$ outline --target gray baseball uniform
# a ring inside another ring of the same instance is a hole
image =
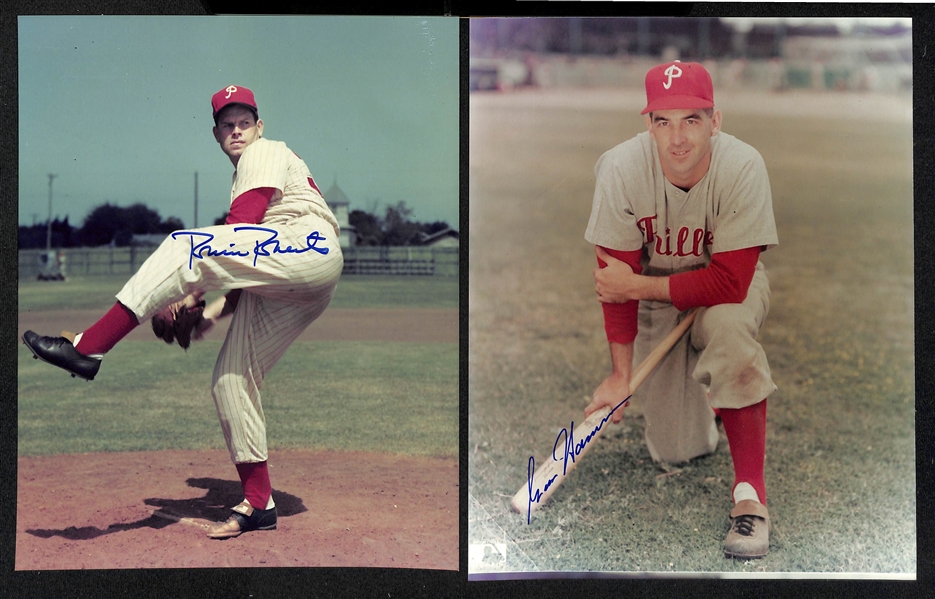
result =
[[[711,164],[705,176],[686,193],[664,177],[655,142],[646,131],[602,154],[595,168],[597,182],[585,238],[592,244],[624,251],[643,249],[643,275],[664,276],[706,267],[714,253],[760,246],[771,248],[778,244],[769,183],[763,159],[754,148],[723,132],[712,137]],[[700,310],[690,334],[681,340],[635,394],[634,400],[642,403],[646,423],[645,438],[654,461],[680,462],[714,451],[718,436],[711,407],[740,408],[757,403],[775,390],[764,351],[755,338],[769,310],[769,285],[763,264],[759,262],[746,299],[742,304],[724,304]],[[671,303],[642,300],[638,317],[638,334],[634,344],[634,363],[640,363],[683,316]]]

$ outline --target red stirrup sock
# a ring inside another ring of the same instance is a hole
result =
[[[115,346],[119,341],[133,330],[140,323],[134,313],[118,301],[102,318],[81,334],[76,348],[78,352],[86,356],[96,354],[104,354]]]
[[[732,501],[734,490],[739,483],[746,482],[754,488],[761,504],[766,505],[766,489],[764,475],[766,440],[766,399],[758,403],[741,409],[731,409],[721,408],[719,412],[728,439],[735,472],[735,479],[731,491]]]
[[[235,464],[242,483],[245,498],[254,509],[266,510],[271,496],[271,486],[268,469],[267,461],[254,463],[239,463]]]

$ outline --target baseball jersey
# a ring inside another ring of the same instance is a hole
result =
[[[339,235],[339,224],[318,189],[306,164],[283,142],[260,138],[246,148],[240,158],[233,176],[231,203],[244,192],[263,187],[276,189],[263,218],[263,223],[286,223],[296,218],[310,214],[321,217],[334,227],[335,235]]]
[[[710,262],[712,253],[762,246],[768,249],[778,244],[769,183],[764,161],[753,147],[722,131],[711,139],[711,162],[706,175],[687,192],[670,183],[664,176],[654,141],[647,130],[604,153],[595,165],[596,183],[591,214],[584,238],[592,244],[624,251],[645,248],[642,261],[644,275],[665,276],[704,267]]]

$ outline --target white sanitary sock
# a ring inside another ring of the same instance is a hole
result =
[[[73,347],[77,348],[81,338],[83,336],[83,332],[75,335],[75,338],[73,343]],[[100,360],[102,359],[104,354],[90,354],[85,357],[88,357]]]
[[[751,484],[744,482],[742,482],[737,484],[733,492],[733,497],[735,504],[746,499],[751,499],[761,504],[757,492]]]

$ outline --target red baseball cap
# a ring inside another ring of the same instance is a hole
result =
[[[659,65],[650,69],[645,78],[647,105],[641,114],[660,110],[679,109],[710,108],[714,106],[714,94],[712,78],[706,69],[700,63],[674,61]]]
[[[226,106],[232,104],[241,104],[251,108],[256,115],[258,111],[253,92],[246,87],[230,85],[214,94],[211,101],[213,112],[213,118],[217,118],[218,113]]]

